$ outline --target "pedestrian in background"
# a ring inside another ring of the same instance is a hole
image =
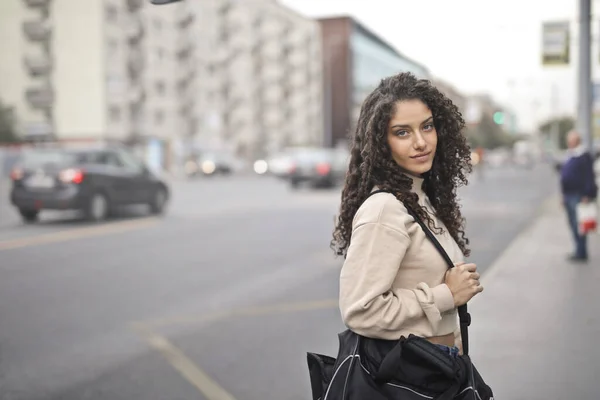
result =
[[[576,262],[586,262],[589,256],[587,246],[587,235],[580,234],[577,213],[577,206],[581,203],[588,203],[596,199],[598,190],[593,165],[594,161],[592,156],[582,144],[581,138],[578,132],[574,131],[570,131],[567,136],[568,157],[561,169],[561,176],[560,180],[564,207],[565,207],[569,223],[573,236],[575,244],[575,252],[569,255],[569,260]]]

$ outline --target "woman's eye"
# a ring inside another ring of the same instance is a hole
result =
[[[426,131],[430,131],[434,129],[434,128],[433,124],[428,124],[424,126],[424,130]]]
[[[400,130],[402,131],[398,131],[397,130],[396,135],[402,137],[408,135],[408,131],[404,130]]]

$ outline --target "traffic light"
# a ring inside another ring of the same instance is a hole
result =
[[[499,111],[496,111],[493,115],[493,120],[496,124],[500,125],[504,124],[505,120],[505,116],[503,112]]]

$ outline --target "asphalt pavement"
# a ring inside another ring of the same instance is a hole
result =
[[[130,210],[121,218],[102,225],[92,225],[52,212],[37,225],[23,226],[9,206],[0,209],[0,400],[161,399],[253,400],[264,399],[308,399],[310,395],[305,360],[306,350],[335,354],[338,332],[343,329],[336,303],[338,274],[341,260],[334,258],[328,247],[340,190],[290,190],[283,182],[264,177],[232,177],[172,182],[174,195],[166,217],[146,218],[141,210]],[[548,167],[540,166],[532,170],[505,168],[487,171],[485,177],[460,191],[473,253],[471,258],[483,273],[523,229],[533,220],[544,200],[555,190],[557,177]]]

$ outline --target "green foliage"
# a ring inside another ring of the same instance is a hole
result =
[[[466,131],[466,136],[472,148],[480,147],[488,149],[493,149],[501,147],[511,146],[515,141],[519,139],[519,136],[510,134],[503,129],[503,126],[496,123],[493,116],[484,114],[478,124],[470,127]]]
[[[0,101],[0,143],[10,143],[17,142],[18,138],[16,130],[16,117],[13,108],[5,105]]]

